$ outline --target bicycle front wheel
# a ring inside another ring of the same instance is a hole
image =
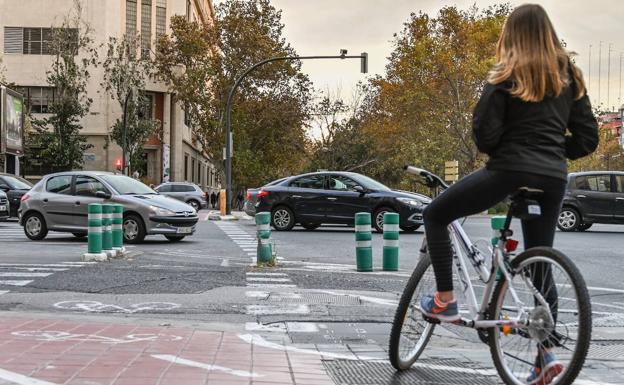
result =
[[[516,328],[495,327],[489,331],[489,344],[494,363],[501,378],[507,385],[525,385],[534,367],[547,368],[539,372],[547,378],[543,383],[554,385],[568,385],[573,383],[582,367],[588,350],[591,337],[591,307],[588,292],[583,277],[572,261],[562,253],[549,247],[535,247],[522,252],[511,261],[512,285],[523,305],[518,304],[512,297],[508,283],[504,278],[498,282],[493,294],[489,312],[492,319],[512,319],[518,317],[522,306],[528,316],[528,325]],[[562,365],[544,364],[544,352],[553,352]]]
[[[419,308],[420,299],[425,295],[430,294],[435,288],[435,277],[428,254],[424,254],[411,276],[404,290],[394,317],[389,343],[389,358],[392,365],[398,370],[408,370],[418,358],[426,346],[434,330],[434,324],[424,320]]]

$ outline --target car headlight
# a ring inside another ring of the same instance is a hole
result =
[[[155,206],[151,206],[149,207],[151,215],[160,216],[169,216],[176,215],[174,211],[159,207]]]
[[[396,198],[397,200],[405,205],[415,208],[420,208],[424,205],[423,204],[421,201],[411,198],[399,197],[401,198]]]

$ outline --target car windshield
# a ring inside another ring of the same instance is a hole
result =
[[[29,182],[21,178],[17,177],[11,177],[5,176],[4,178],[11,188],[17,190],[25,189],[29,189],[33,186]]]
[[[361,183],[363,187],[370,190],[383,191],[391,191],[391,189],[390,188],[375,180],[366,176],[362,175],[358,175],[354,179],[360,183]]]
[[[136,195],[157,194],[156,192],[141,182],[126,176],[120,175],[104,175],[100,177],[113,187],[114,190],[123,195]]]

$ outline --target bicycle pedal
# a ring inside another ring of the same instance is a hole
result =
[[[428,322],[434,324],[439,324],[442,322],[438,319],[429,317],[425,315],[423,315],[423,319]]]

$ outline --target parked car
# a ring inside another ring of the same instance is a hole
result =
[[[208,202],[209,198],[207,193],[203,192],[200,187],[194,184],[185,182],[169,182],[158,185],[155,189],[158,193],[164,195],[171,197],[186,203],[193,207],[196,211],[208,207]]]
[[[159,194],[139,181],[123,175],[104,172],[73,171],[47,175],[23,196],[19,211],[20,223],[24,228],[26,236],[33,240],[40,240],[46,237],[48,231],[69,232],[80,238],[87,235],[88,203],[119,203],[124,205],[124,217],[123,221],[124,241],[128,243],[139,243],[148,235],[163,234],[170,242],[179,241],[195,232],[195,226],[198,220],[195,210],[189,205]]]
[[[0,173],[0,190],[5,192],[11,205],[10,216],[13,217],[17,217],[17,213],[21,202],[21,197],[31,189],[33,185],[28,181],[18,176],[12,174]]]
[[[372,216],[372,225],[380,233],[383,229],[383,215],[387,212],[395,212],[400,214],[400,228],[405,231],[416,231],[423,223],[422,211],[431,200],[423,195],[401,191],[392,190],[386,186],[366,176],[357,173],[328,171],[305,174],[289,177],[272,185],[263,187],[257,194],[258,200],[256,206],[256,212],[271,212],[271,224],[277,230],[290,230],[298,223],[307,229],[313,230],[323,224],[342,224],[353,225],[355,214],[359,212],[370,212]]]
[[[570,173],[561,211],[557,225],[561,231],[584,231],[590,228],[594,223],[617,224],[624,224],[624,172],[606,171],[598,171],[594,172],[588,172]]]
[[[6,193],[0,190],[0,220],[5,220],[9,218],[10,214],[10,204],[8,199]]]
[[[244,210],[247,215],[251,216],[255,216],[255,206],[257,202],[257,195],[261,188],[252,188],[247,190],[244,205]],[[274,185],[285,180],[287,178],[280,178],[269,183],[262,187]]]

